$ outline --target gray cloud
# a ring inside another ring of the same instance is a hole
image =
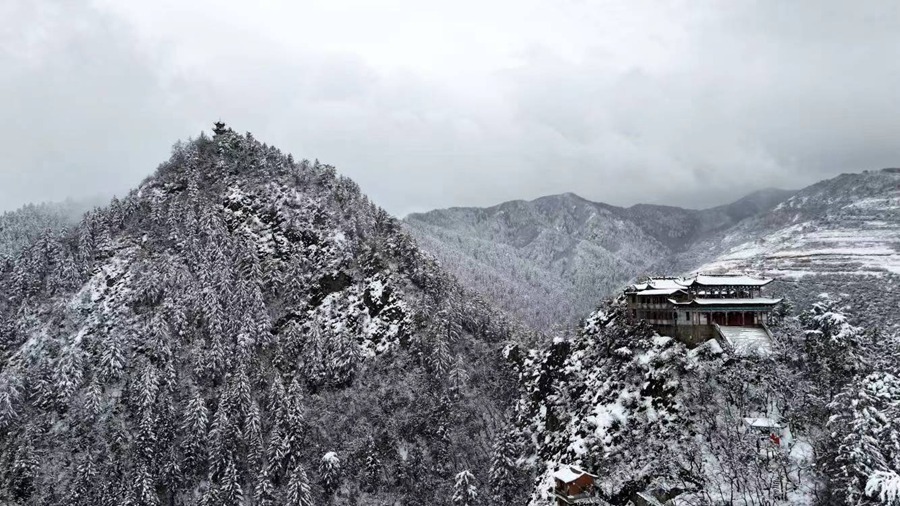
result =
[[[900,164],[900,116],[894,111],[900,88],[900,36],[891,23],[900,13],[895,2],[828,2],[668,3],[514,2],[486,9],[466,0],[442,11],[399,1],[377,11],[364,2],[335,2],[314,8],[275,3],[246,12],[239,1],[182,6],[174,0],[123,8],[124,3],[32,2],[14,0],[0,8],[0,112],[6,120],[0,128],[0,208],[12,208],[29,201],[127,191],[164,159],[174,140],[196,135],[218,117],[300,157],[320,158],[356,180],[374,200],[396,213],[455,205],[490,205],[500,201],[568,191],[615,204],[654,202],[701,207],[731,201],[754,189],[770,186],[799,187],[836,173]]]
[[[3,16],[0,86],[0,114],[3,118],[0,145],[0,208],[13,208],[29,201],[61,200],[68,196],[82,197],[102,193],[122,192],[138,182],[162,160],[175,138],[160,146],[159,139],[180,135],[183,129],[171,127],[184,119],[170,109],[167,94],[158,85],[151,62],[137,56],[123,28],[95,12],[66,3],[46,4],[13,1],[4,8],[14,10],[14,16]]]

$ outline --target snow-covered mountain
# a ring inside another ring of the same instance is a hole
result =
[[[900,297],[864,297],[866,283],[877,282],[882,289],[900,293],[900,170],[894,168],[841,175],[795,192],[763,190],[728,205],[702,210],[652,205],[639,205],[623,208],[588,201],[572,194],[554,195],[530,201],[514,201],[487,208],[454,208],[409,215],[404,222],[422,244],[465,284],[535,327],[570,326],[603,299],[637,276],[646,274],[738,271],[774,277],[780,281],[771,288],[806,306],[822,291],[841,295],[860,308],[860,319],[873,314],[890,319],[900,312]]]
[[[76,227],[40,235],[0,267],[0,503],[89,505],[188,504],[220,505],[399,504],[448,504],[455,492],[470,493],[472,485],[489,483],[495,432],[513,398],[514,377],[499,352],[513,331],[498,313],[460,287],[403,232],[399,222],[368,201],[355,184],[326,165],[299,161],[246,135],[220,128],[215,136],[178,144],[169,160],[126,197],[87,214]]]
[[[751,270],[792,278],[823,273],[881,275],[887,273],[900,274],[900,169],[886,169],[858,174],[846,174],[815,184],[800,191],[765,214],[753,217],[722,233],[696,243],[678,259],[683,265],[695,264],[701,269],[714,271]]]
[[[573,325],[596,305],[600,299],[615,292],[636,276],[656,272],[656,266],[692,245],[770,209],[793,193],[772,189],[754,193],[732,204],[704,210],[692,210],[656,205],[640,205],[624,208],[589,201],[571,193],[544,197],[531,201],[513,201],[487,208],[454,208],[409,215],[404,221],[424,248],[432,253],[466,285],[484,294],[497,304],[539,328]]]

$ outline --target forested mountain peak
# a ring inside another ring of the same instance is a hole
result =
[[[15,504],[308,504],[335,501],[448,503],[457,475],[470,470],[480,482],[487,482],[496,427],[509,400],[512,381],[498,350],[511,335],[510,325],[477,298],[463,292],[401,229],[399,222],[368,201],[353,181],[337,175],[333,166],[294,159],[246,134],[218,127],[216,135],[176,144],[171,158],[127,196],[89,214],[73,229],[43,235],[0,266],[0,444],[0,500]]]

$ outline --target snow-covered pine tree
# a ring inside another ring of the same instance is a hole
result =
[[[518,452],[516,448],[515,437],[510,433],[511,427],[505,426],[500,429],[492,450],[491,466],[489,472],[489,484],[491,500],[497,504],[514,504],[522,501],[522,491],[525,487],[520,472],[516,463]]]
[[[244,494],[241,482],[241,478],[238,472],[234,459],[232,457],[228,462],[221,479],[221,484],[219,498],[223,506],[241,506],[244,499]]]
[[[17,406],[20,401],[21,389],[20,383],[21,381],[14,371],[7,370],[0,373],[0,430],[4,430],[17,419]]]
[[[864,349],[865,343],[863,330],[850,324],[846,315],[837,308],[837,303],[829,298],[825,297],[814,304],[810,310],[800,315],[800,320],[804,328],[804,346],[808,359],[809,374],[814,375],[819,382],[826,387],[826,401],[832,399],[846,382],[859,372],[863,366]]]
[[[475,478],[468,469],[456,473],[454,487],[454,492],[452,498],[452,503],[457,506],[476,506],[478,503],[478,495]]]
[[[448,376],[449,389],[452,396],[457,397],[461,396],[464,392],[469,380],[469,375],[465,365],[462,361],[462,357],[457,359],[449,371]]]
[[[301,463],[295,464],[288,477],[285,495],[285,506],[313,506],[308,477],[305,468]]]
[[[186,472],[192,473],[204,471],[202,464],[206,461],[207,456],[206,452],[208,417],[208,411],[204,400],[199,391],[195,389],[185,407],[181,428],[181,432],[184,436],[181,442],[183,457],[183,466]]]
[[[896,476],[900,473],[900,378],[890,373],[872,373],[858,381],[848,384],[835,398],[829,407],[832,414],[828,422],[829,438],[828,450],[823,459],[830,486],[830,491],[841,503],[852,505],[874,504],[895,505],[900,497]]]
[[[335,494],[340,486],[341,480],[341,463],[335,452],[328,452],[321,458],[318,471],[320,483],[327,501],[332,502]]]
[[[370,492],[376,491],[380,484],[381,478],[382,464],[379,455],[379,451],[374,438],[370,436],[366,439],[363,456],[362,471],[364,479],[362,483],[363,490]]]

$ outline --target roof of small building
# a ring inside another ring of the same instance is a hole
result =
[[[571,465],[562,465],[559,469],[552,474],[553,478],[566,483],[570,483],[586,475],[596,479],[597,476],[587,472],[577,466]]]
[[[662,503],[655,497],[647,491],[637,492],[635,495],[643,500],[646,504],[654,506],[662,506]]]
[[[645,294],[649,290],[676,290],[691,287],[709,287],[742,286],[762,287],[772,282],[772,278],[756,278],[744,275],[734,274],[697,274],[690,277],[677,278],[671,277],[649,277],[646,282],[633,284],[627,288],[625,292]],[[654,293],[658,296],[663,293]]]
[[[744,423],[751,427],[756,428],[763,428],[778,429],[782,428],[781,424],[774,420],[769,418],[759,417],[761,418],[754,418],[744,418]]]
[[[680,306],[736,306],[740,305],[749,306],[761,306],[759,305],[770,306],[775,305],[781,302],[782,298],[697,298],[689,301],[680,302],[673,299],[667,299],[671,303]]]

